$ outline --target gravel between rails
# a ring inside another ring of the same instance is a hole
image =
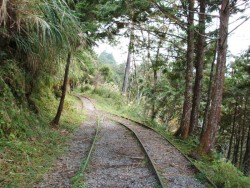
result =
[[[88,117],[86,121],[82,124],[74,134],[71,139],[69,148],[67,153],[58,159],[54,164],[54,169],[49,173],[44,176],[44,180],[38,185],[34,187],[45,188],[67,188],[71,187],[71,183],[70,179],[74,176],[79,169],[82,161],[87,155],[90,147],[92,143],[92,138],[94,137],[96,126],[96,117],[93,105],[89,101],[82,99],[82,100],[87,111]]]
[[[142,142],[157,169],[160,173],[163,180],[167,185],[167,187],[172,188],[204,188],[209,186],[208,184],[204,184],[198,181],[195,177],[195,175],[197,172],[191,165],[189,161],[174,147],[170,144],[163,138],[160,135],[153,131],[144,127],[135,124],[135,123],[125,119],[116,117],[111,115],[111,118],[115,120],[124,124],[135,132]]]
[[[115,122],[108,120],[104,118],[100,123],[101,127],[99,138],[95,147],[95,150],[92,156],[92,161],[89,167],[89,171],[85,173],[85,177],[84,181],[86,185],[90,188],[152,188],[158,186],[158,182],[154,174],[151,170],[147,161],[145,154],[140,145],[134,136],[129,130]]]

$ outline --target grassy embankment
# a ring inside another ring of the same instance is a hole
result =
[[[58,106],[58,102],[52,94],[48,94],[45,96],[34,100],[39,111],[38,115],[21,103],[16,102],[14,96],[11,96],[11,93],[6,86],[6,94],[1,97],[0,116],[0,178],[0,187],[32,187],[42,180],[43,175],[52,169],[52,165],[56,158],[66,151],[67,147],[67,142],[70,138],[72,134],[71,134],[84,120],[84,115],[83,111],[79,106],[79,101],[74,97],[70,96],[66,97],[64,109],[61,119],[60,127],[57,129],[52,128],[49,123],[55,115]]]

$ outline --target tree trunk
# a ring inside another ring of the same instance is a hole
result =
[[[237,109],[238,103],[237,105],[237,101],[236,99],[236,103],[235,105],[233,118],[232,125],[232,129],[230,138],[229,147],[227,155],[227,159],[230,160],[231,153],[233,142],[234,135],[235,131],[235,125],[236,121]]]
[[[250,176],[250,127],[249,125],[248,131],[248,135],[246,145],[246,149],[243,162],[244,172],[244,173],[246,176]]]
[[[69,52],[68,55],[65,69],[64,80],[62,88],[62,93],[60,101],[58,108],[57,113],[55,117],[51,123],[53,126],[58,127],[60,119],[63,109],[64,101],[66,94],[67,90],[67,86],[69,70],[71,59],[71,52]]]
[[[122,90],[122,94],[125,95],[126,95],[127,91],[128,83],[129,75],[131,63],[131,56],[133,45],[133,24],[132,26],[130,35],[130,39],[128,49],[128,53],[126,65],[124,76]]]
[[[186,82],[184,98],[183,110],[182,114],[180,127],[176,133],[175,132],[175,136],[180,136],[180,134],[183,139],[187,138],[190,124],[191,111],[192,103],[191,105],[192,95],[192,91],[193,71],[193,63],[194,43],[194,28],[193,30],[194,22],[194,0],[190,0],[188,1],[189,5],[188,10],[189,10],[188,19],[187,38],[187,52],[186,57],[187,63],[186,78]]]
[[[153,82],[154,86],[153,84],[152,100],[152,112],[151,119],[155,119],[157,113],[156,108],[156,97],[157,81],[157,73],[159,57],[161,44],[162,43],[162,39],[161,38],[158,44],[157,52],[155,61],[153,65],[152,64],[153,68]]]
[[[245,97],[244,111],[243,113],[242,128],[241,136],[240,151],[240,169],[242,169],[243,165],[243,149],[245,138],[246,125],[247,111],[247,105],[248,99],[246,95]]]
[[[245,127],[244,120],[245,122],[245,117],[244,115],[242,122],[243,122],[242,125],[240,139],[240,151],[239,164],[239,168],[242,169],[242,164],[243,156],[244,152],[243,154],[243,149],[245,137]]]
[[[238,124],[237,123],[236,130],[237,131],[235,135],[235,140],[234,149],[232,163],[233,164],[236,166],[237,166],[238,160],[239,149],[240,139],[240,125]]]
[[[215,63],[214,63],[216,59],[217,49],[218,40],[217,39],[215,45],[214,49],[214,53],[213,60],[211,65],[210,76],[208,89],[207,96],[205,111],[204,115],[202,128],[201,135],[203,135],[205,130],[206,130],[207,123],[208,121],[208,117],[211,105],[212,86],[214,78],[214,67]]]
[[[219,33],[218,50],[218,54],[216,68],[216,72],[214,82],[214,86],[212,90],[211,110],[210,111],[208,122],[206,129],[204,133],[201,137],[201,139],[199,147],[201,153],[203,154],[207,154],[211,153],[213,148],[215,144],[216,136],[218,129],[218,125],[220,120],[221,114],[221,110],[222,98],[224,82],[227,49],[228,26],[229,19],[230,13],[229,0],[223,0],[222,3],[220,13],[220,26]]]
[[[205,38],[205,17],[206,5],[206,1],[204,0],[199,0],[200,4],[199,23],[199,31],[197,45],[196,47],[197,51],[195,63],[196,72],[194,89],[193,92],[193,96],[192,107],[190,124],[189,129],[189,135],[193,135],[194,129],[198,127],[198,122],[200,106],[200,102],[202,86],[203,71],[204,59]]]

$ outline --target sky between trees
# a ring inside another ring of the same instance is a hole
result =
[[[236,20],[241,16],[244,15],[249,17],[250,15],[250,10],[248,9],[243,13],[239,13],[230,18],[229,32],[230,31],[234,30],[238,25],[239,27],[234,31],[233,31],[230,35],[228,39],[228,52],[234,56],[239,56],[242,51],[247,50],[249,45],[250,45],[250,19],[249,19],[241,25],[240,26],[239,25],[242,21],[242,20],[234,22]],[[99,55],[105,50],[113,54],[113,55],[115,59],[119,64],[125,62],[127,57],[127,47],[129,42],[127,38],[119,36],[119,43],[117,43],[117,45],[112,46],[108,44],[108,41],[99,42],[98,45],[100,45],[94,48],[95,52]],[[219,21],[218,20],[217,23],[213,23],[218,26]]]

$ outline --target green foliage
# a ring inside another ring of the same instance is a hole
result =
[[[90,85],[88,84],[80,87],[80,92],[83,93],[90,91],[94,90],[92,89],[94,88]]]
[[[13,60],[9,60],[2,66],[1,65],[0,74],[1,81],[0,79],[1,84],[0,95],[2,95],[3,96],[1,97],[8,96],[7,92],[11,92],[16,98],[20,100],[24,97],[25,85],[25,78],[23,72],[24,70],[19,68],[17,65],[17,62]],[[7,101],[6,97],[5,98]]]
[[[85,49],[80,51],[79,51],[72,60],[71,69],[70,68],[69,78],[71,89],[75,89],[79,86],[83,85],[83,83],[91,83],[95,74],[96,74],[97,70],[97,66],[98,66],[97,62],[97,58],[96,56],[91,49]]]
[[[51,164],[55,158],[65,150],[66,145],[66,141],[69,137],[69,133],[73,131],[83,120],[82,111],[77,111],[74,107],[76,102],[74,98],[70,97],[67,97],[62,117],[62,123],[61,128],[57,130],[50,127],[49,123],[55,115],[58,106],[58,102],[55,98],[51,87],[47,78],[52,78],[41,74],[39,77],[37,84],[32,93],[31,98],[39,112],[36,113],[30,109],[26,98],[27,76],[24,69],[20,68],[19,64],[15,61],[8,60],[1,66],[0,73],[0,169],[0,184],[9,187],[33,187],[49,169]]]
[[[2,68],[0,71],[0,83],[1,89],[0,96],[0,136],[10,138],[21,137],[25,137],[25,134],[28,134],[27,127],[24,126],[27,121],[28,114],[25,113],[23,109],[27,108],[26,107],[25,103],[23,103],[25,95],[25,79],[19,68],[16,66],[15,62],[8,61]]]
[[[79,0],[76,5],[75,8],[76,12],[83,24],[83,32],[87,34],[90,38],[95,39],[101,39],[107,37],[107,36],[111,38],[113,34],[112,32],[116,32],[115,26],[109,23],[115,18],[121,16],[124,12],[122,8],[121,3],[123,1],[112,1],[104,0],[100,2],[101,1],[83,0]],[[104,24],[110,24],[110,27],[106,28],[102,27],[103,25]],[[101,30],[99,29],[102,28]]]
[[[94,93],[105,98],[110,98],[114,100],[118,103],[122,103],[123,101],[123,99],[121,95],[117,86],[112,83],[104,83],[106,84],[102,84],[99,88],[94,91]]]
[[[118,64],[120,65],[115,64],[113,65],[104,65],[108,67],[109,67],[110,71],[110,75],[108,80],[106,81],[110,82],[114,82],[117,86],[118,85],[119,88],[121,88],[122,83],[124,75],[124,71],[125,67],[124,64]]]
[[[46,57],[54,58],[53,56],[60,54],[61,51],[66,48],[68,49],[73,46],[78,42],[79,38],[78,34],[80,31],[79,23],[72,10],[68,8],[67,3],[63,0],[44,0],[40,1],[36,0],[23,3],[21,0],[14,3],[7,3],[3,5],[3,9],[7,11],[2,18],[6,24],[1,24],[1,36],[7,36],[7,38],[0,38],[5,41],[12,41],[15,45],[15,49],[23,55],[21,55],[18,53],[9,55],[24,57],[25,54],[35,59],[40,54],[39,61],[44,61]],[[27,62],[37,66],[38,66],[37,62],[32,60]],[[5,42],[5,47],[12,44]],[[3,51],[9,54],[7,48]],[[14,12],[7,12],[11,10]]]
[[[250,187],[250,178],[248,177],[243,176],[243,173],[241,172],[233,165],[231,163],[221,159],[217,159],[212,162],[206,161],[202,161],[196,162],[196,166],[197,164],[203,171],[218,187],[233,188],[246,188]]]
[[[110,66],[104,66],[106,65],[102,66],[99,70],[100,74],[103,76],[105,83],[107,81],[111,81],[112,79],[112,73],[110,68],[108,67]]]
[[[231,65],[230,69],[228,69],[228,73],[225,79],[225,87],[224,87],[222,116],[221,120],[218,140],[218,144],[220,144],[221,148],[227,148],[224,152],[224,157],[226,157],[230,160],[240,169],[244,169],[244,161],[240,159],[243,158],[247,147],[246,145],[247,141],[247,125],[249,125],[250,121],[248,114],[250,113],[249,97],[250,91],[250,85],[249,76],[250,78],[249,65],[250,62],[249,57],[249,49],[241,55],[242,56],[237,57]],[[231,144],[230,153],[228,147],[227,147],[230,142]],[[233,144],[231,143],[241,143],[239,144]],[[240,152],[240,148],[242,148]]]
[[[91,86],[86,85],[87,89],[84,93],[84,95],[90,96],[90,97],[95,99],[97,102],[96,104],[99,109],[121,115],[125,115],[135,117],[142,116],[142,110],[141,106],[132,103],[128,103],[125,97],[121,95],[118,86],[113,83],[104,83],[94,90]]]
[[[128,24],[133,18],[133,22],[140,21],[146,22],[148,17],[146,11],[150,12],[150,7],[152,3],[147,0],[126,1],[120,0],[113,1],[105,0],[100,1],[84,0],[78,0],[75,9],[84,26],[83,28],[83,32],[93,39],[100,39],[107,38],[113,40],[115,36],[119,33],[120,29],[127,29]]]
[[[1,133],[0,146],[0,164],[1,168],[0,175],[0,184],[9,187],[32,187],[38,183],[42,179],[44,174],[48,171],[53,161],[60,154],[65,151],[67,141],[69,138],[69,133],[73,131],[83,120],[83,116],[82,111],[77,111],[75,107],[74,107],[77,101],[71,97],[66,99],[64,111],[62,115],[62,123],[61,128],[57,130],[50,127],[49,124],[57,109],[58,103],[51,93],[49,96],[45,96],[36,101],[40,113],[39,115],[32,112],[23,105],[20,107],[13,102],[15,98],[11,101],[1,102],[1,130],[4,129]],[[5,110],[3,114],[2,108]]]

